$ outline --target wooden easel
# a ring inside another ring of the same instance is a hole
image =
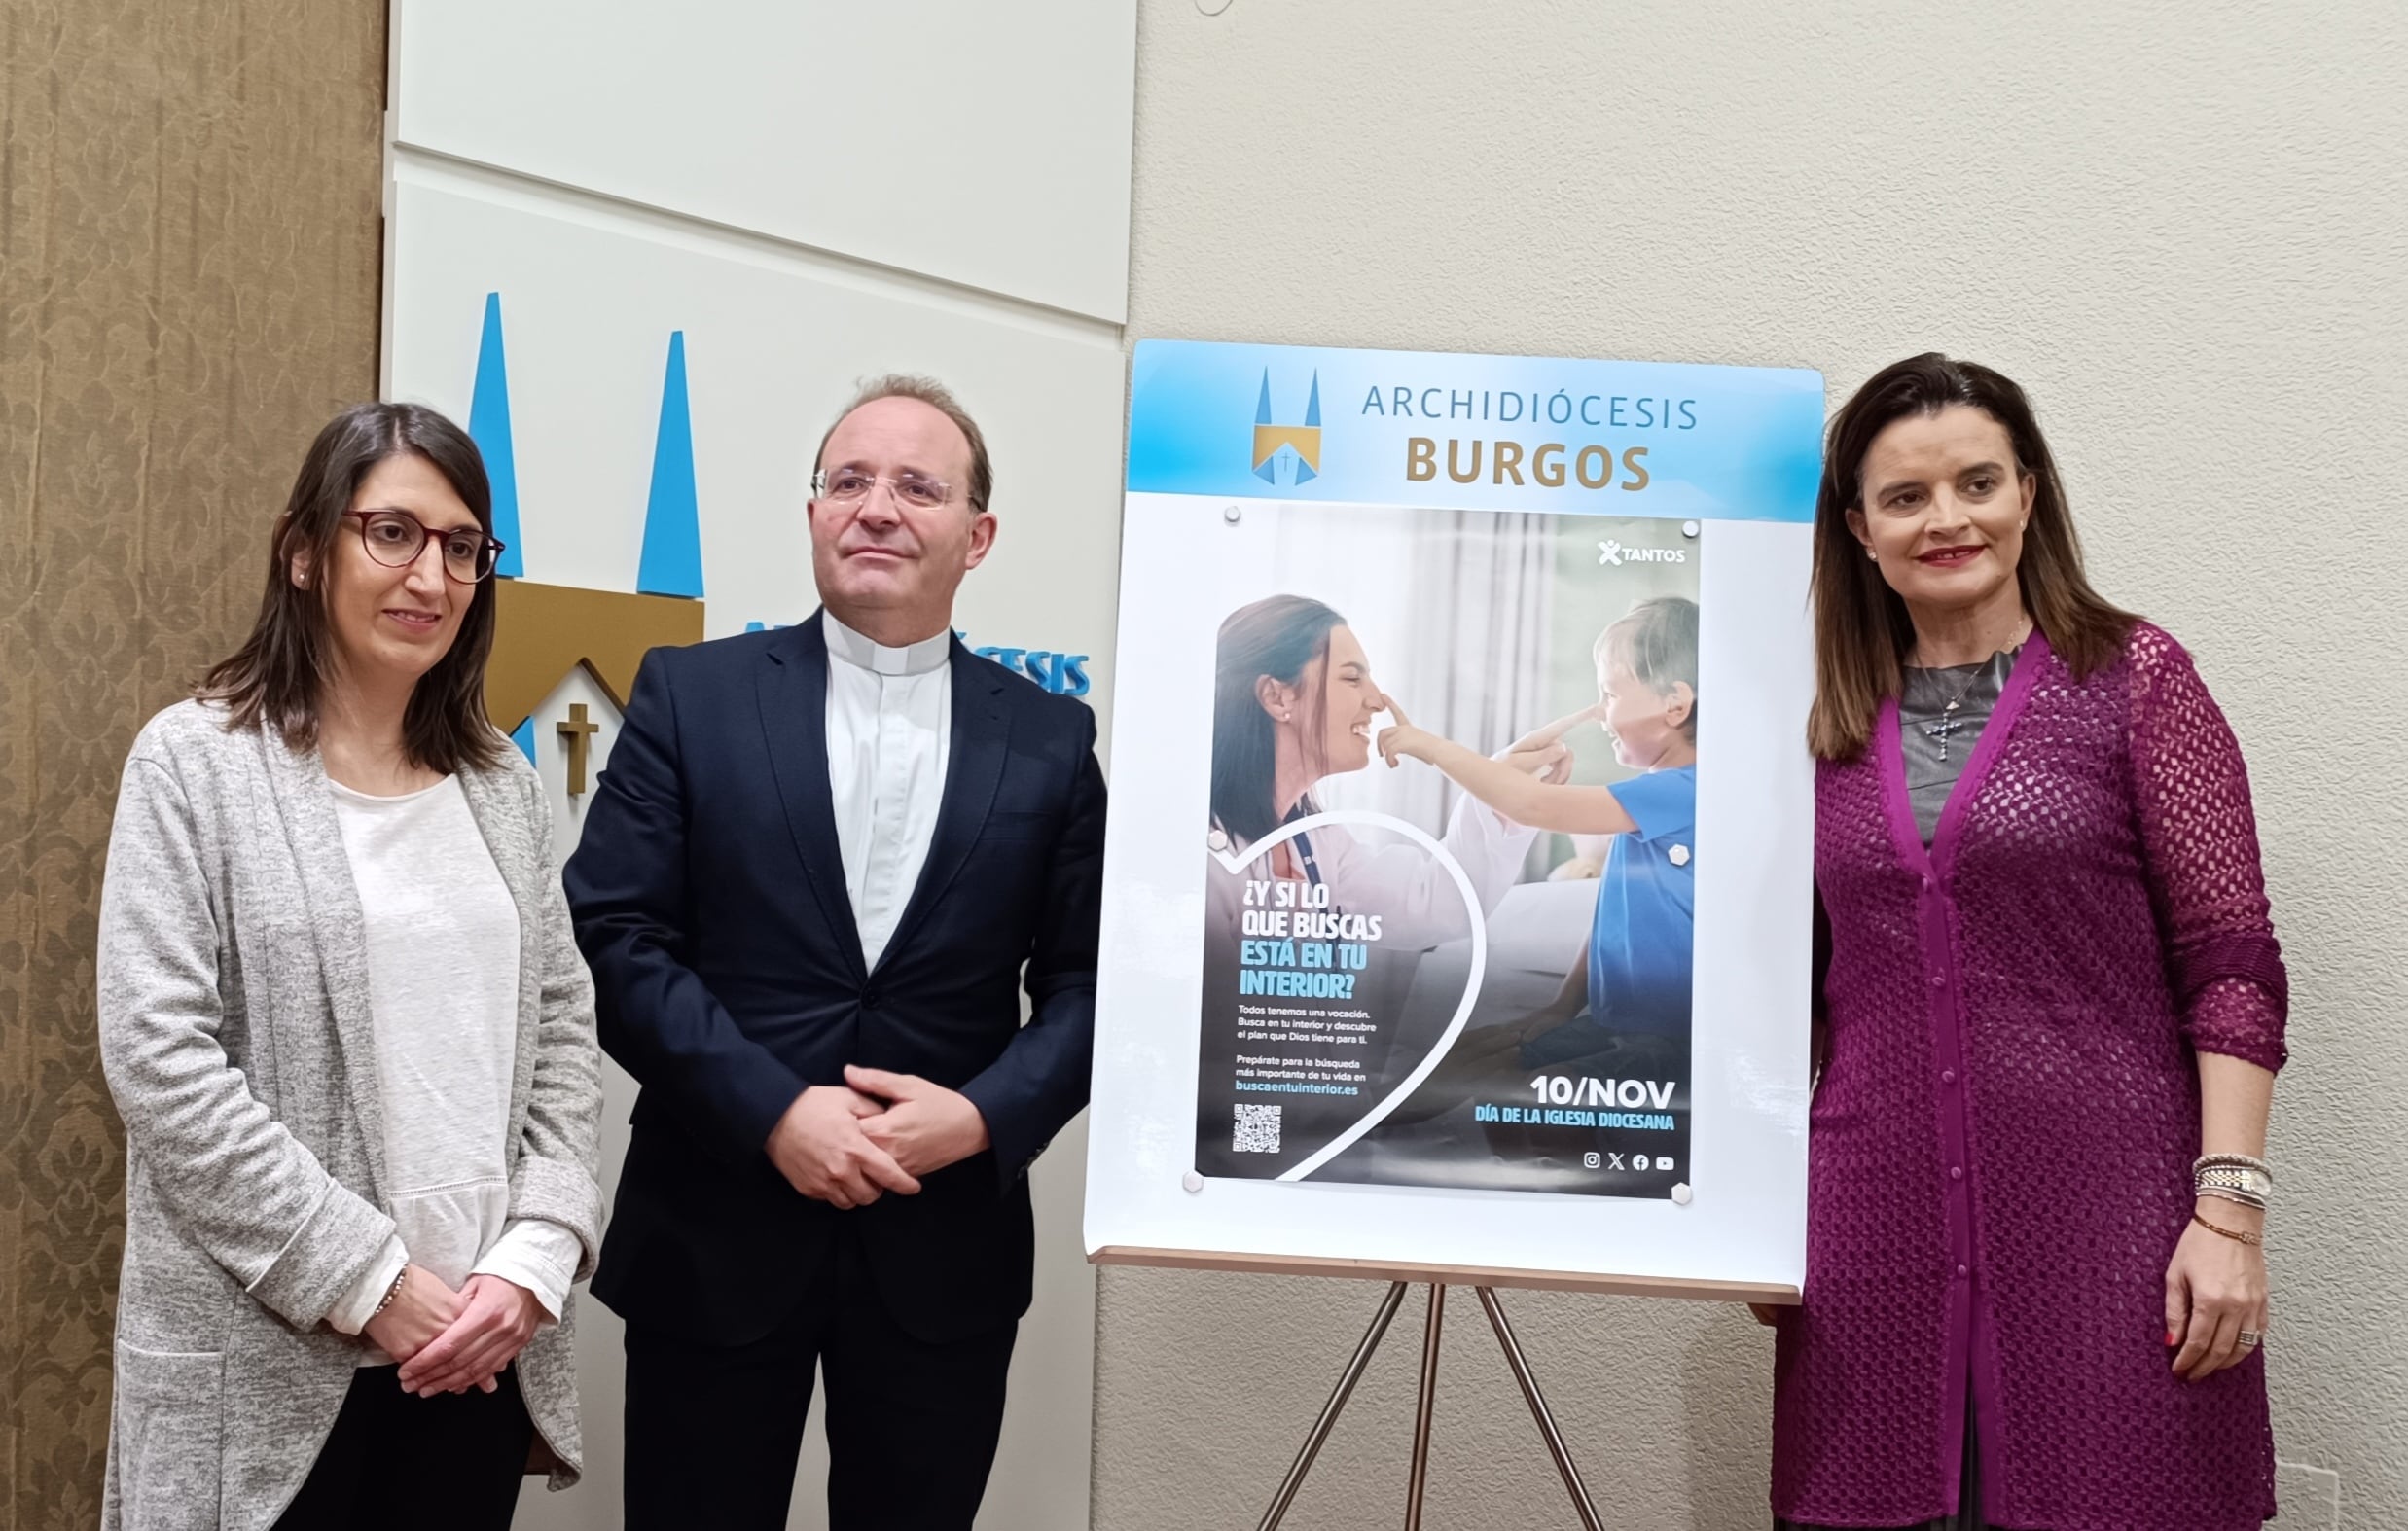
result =
[[[1786,1305],[1799,1301],[1797,1288],[1742,1283],[1538,1271],[1513,1268],[1213,1253],[1107,1246],[1090,1257],[1097,1264],[1382,1280],[1390,1283],[1370,1324],[1258,1525],[1257,1531],[1276,1530],[1413,1283],[1427,1284],[1427,1306],[1404,1531],[1420,1531],[1434,1411],[1435,1386],[1446,1293],[1450,1286],[1472,1286],[1586,1531],[1603,1531],[1599,1517],[1496,1294],[1500,1287]]]

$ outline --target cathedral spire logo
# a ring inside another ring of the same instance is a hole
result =
[[[1301,424],[1275,423],[1269,369],[1264,370],[1253,436],[1252,470],[1256,476],[1274,486],[1283,481],[1292,485],[1306,483],[1319,475],[1321,440],[1317,371],[1312,374],[1304,418]]]
[[[586,589],[526,580],[518,465],[511,414],[500,293],[485,297],[469,424],[493,484],[496,535],[511,545],[496,578],[496,641],[485,677],[487,716],[536,765],[557,746],[570,799],[581,798],[590,786],[589,760],[607,749],[593,712],[602,708],[612,727],[626,704],[643,655],[653,647],[700,642],[704,633],[703,583],[684,332],[669,336],[640,555],[632,591]],[[580,670],[599,694],[568,683]],[[546,748],[539,753],[538,730],[546,733]]]

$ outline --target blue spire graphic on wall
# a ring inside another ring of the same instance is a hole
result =
[[[704,594],[699,542],[699,516],[683,331],[671,334],[636,587],[640,593],[701,599]]]
[[[535,752],[534,720],[531,715],[521,722],[511,735],[511,740],[522,753],[530,766],[536,765]]]
[[[521,543],[519,506],[499,294],[493,291],[486,296],[470,409],[469,431],[484,459],[491,488],[494,538],[507,545],[497,562],[496,572],[503,577],[521,577],[525,569]]]

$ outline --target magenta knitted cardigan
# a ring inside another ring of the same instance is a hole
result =
[[[1811,1109],[1808,1269],[1802,1306],[1783,1315],[1777,1340],[1773,1508],[1780,1517],[1832,1526],[1906,1526],[1954,1512],[1970,1394],[1991,1523],[2048,1531],[2242,1531],[2273,1514],[2273,1460],[2261,1355],[2192,1386],[2173,1376],[2163,1340],[2163,1273],[2194,1208],[2190,1162],[2201,1150],[2196,1050],[2234,1055],[2276,1070],[2283,1062],[2287,981],[2269,917],[2246,774],[2233,735],[2179,644],[2142,623],[2114,663],[2079,682],[2037,631],[2027,645],[1925,853],[1905,789],[1895,702],[1886,708],[1866,758],[1818,769],[1815,878],[1829,920],[1828,1061]]]

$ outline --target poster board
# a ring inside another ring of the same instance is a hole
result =
[[[1792,1293],[1803,1279],[1812,773],[1802,741],[1813,678],[1806,594],[1823,392],[1813,371],[1147,341],[1133,356],[1086,1245],[1097,1262],[1389,1275],[1456,1270],[1481,1282],[1751,1298]]]

